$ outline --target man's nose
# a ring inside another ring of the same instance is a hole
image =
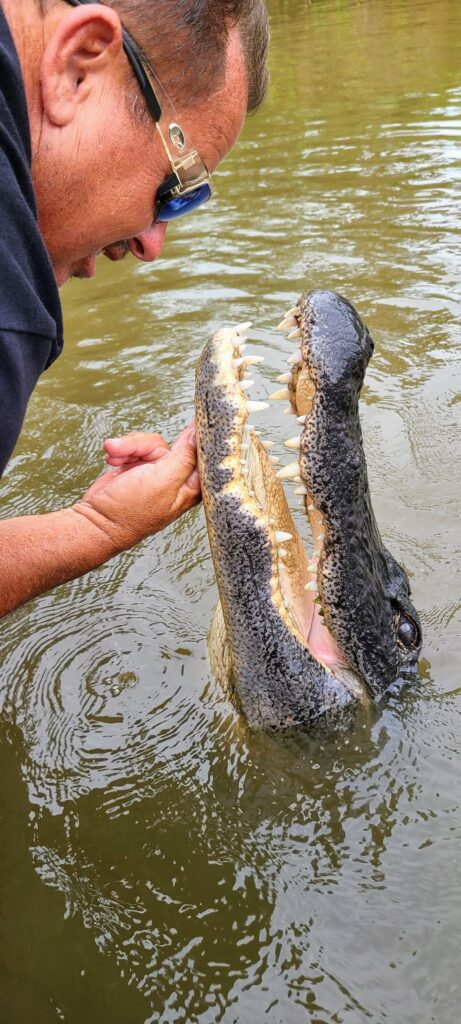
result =
[[[137,259],[147,262],[154,260],[159,256],[163,245],[167,227],[167,223],[157,223],[153,222],[147,229],[127,241],[128,247],[131,252]]]

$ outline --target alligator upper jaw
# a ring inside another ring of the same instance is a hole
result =
[[[302,478],[298,455],[304,431],[286,442],[287,447],[297,452],[297,459],[275,474],[269,451],[271,444],[260,439],[254,428],[248,424],[248,416],[269,406],[247,400],[248,379],[245,371],[261,357],[245,355],[245,324],[233,329],[222,328],[210,340],[203,353],[197,373],[197,411],[200,469],[203,485],[203,495],[211,540],[218,503],[230,498],[241,513],[240,532],[244,534],[250,522],[258,527],[254,544],[261,546],[255,557],[258,574],[270,573],[270,602],[287,630],[316,664],[338,679],[356,698],[365,699],[366,688],[345,658],[327,627],[317,583],[317,576],[325,541],[325,526],[321,512],[316,508]],[[278,381],[285,386],[273,395],[273,399],[288,399],[303,428],[311,408],[315,387],[300,349],[290,358],[291,370]],[[303,497],[312,534],[312,550],[308,556],[294,523],[281,480],[294,481],[296,494]],[[227,606],[223,591],[223,557],[219,553],[220,538],[215,536],[211,546],[223,607]],[[299,309],[294,306],[280,326],[289,329],[294,341],[300,336]],[[206,424],[201,423],[205,405]],[[270,566],[266,564],[269,550]]]

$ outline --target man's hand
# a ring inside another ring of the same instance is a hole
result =
[[[112,468],[98,479],[75,506],[40,515],[26,516],[0,521],[0,617],[32,598],[66,581],[79,577],[145,537],[162,529],[199,501],[200,493],[194,425],[190,425],[171,446],[157,434],[134,434],[105,442],[106,460]]]
[[[171,446],[158,434],[136,433],[105,441],[106,461],[112,468],[97,479],[73,509],[104,531],[120,551],[129,548],[145,537],[161,530],[199,501],[200,492],[194,424],[190,424]]]

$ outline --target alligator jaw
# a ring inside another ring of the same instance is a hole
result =
[[[288,401],[303,430],[285,443],[298,456],[275,475],[266,447],[248,425],[248,414],[266,407],[264,403],[248,403],[245,370],[256,358],[244,354],[243,326],[219,331],[206,345],[197,368],[196,409],[199,468],[210,543],[221,600],[218,627],[213,639],[215,674],[227,680],[249,722],[265,727],[284,728],[343,718],[345,709],[367,700],[367,694],[379,699],[398,678],[416,665],[421,642],[419,617],[411,602],[408,576],[383,544],[372,509],[359,416],[359,394],[374,344],[364,323],[350,302],[333,292],[315,290],[303,294],[280,326],[296,344],[296,352],[288,360],[292,369],[279,380],[286,386],[270,397]],[[293,480],[302,494],[313,535],[313,549],[309,560],[296,531],[280,481]]]
[[[266,403],[253,403],[248,400],[245,372],[257,357],[244,356],[245,342],[238,327],[220,329],[208,343],[201,358],[197,375],[197,426],[199,442],[199,462],[203,485],[203,495],[209,530],[214,536],[211,545],[225,619],[235,614],[235,605],[242,604],[242,597],[235,594],[230,602],[223,576],[223,566],[227,552],[220,556],[220,547],[230,544],[230,515],[234,524],[241,517],[235,534],[249,542],[249,528],[253,529],[252,546],[255,568],[260,586],[258,601],[266,584],[265,599],[270,602],[278,620],[317,665],[338,678],[356,698],[364,699],[364,687],[348,666],[326,626],[317,587],[317,573],[324,542],[323,516],[315,507],[302,479],[298,460],[275,474],[268,448],[272,446],[261,440],[254,428],[248,424],[248,415],[268,407]],[[282,396],[290,399],[294,412],[304,420],[310,411],[315,390],[308,368],[298,353]],[[282,484],[282,479],[293,479],[297,493],[303,494],[313,539],[312,554],[308,557],[291,515]],[[217,503],[223,508],[227,500],[227,534],[223,538],[215,527]],[[289,325],[295,332],[299,330],[298,311],[294,308],[288,315]],[[268,613],[261,607],[258,613],[262,619]],[[298,446],[298,439],[292,439],[288,446]],[[251,577],[251,566],[245,570]],[[273,398],[282,397],[280,391]]]

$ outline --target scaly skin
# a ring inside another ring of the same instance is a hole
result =
[[[241,356],[239,329],[221,329],[207,343],[197,368],[196,411],[199,463],[207,525],[220,598],[210,635],[212,668],[252,726],[281,729],[341,722],[370,697],[379,698],[407,667],[415,664],[422,643],[418,617],[409,599],[410,589],[406,575],[383,545],[371,506],[358,410],[359,393],[373,346],[369,333],[351,304],[334,293],[317,291],[303,294],[286,322],[299,336],[300,352],[293,367],[286,394],[303,425],[301,436],[287,444],[300,449],[294,464],[275,474],[263,442],[248,429],[247,417],[252,408],[239,384],[244,380],[245,358]],[[294,476],[301,483],[313,537],[313,553],[309,561],[295,527],[279,479]]]

